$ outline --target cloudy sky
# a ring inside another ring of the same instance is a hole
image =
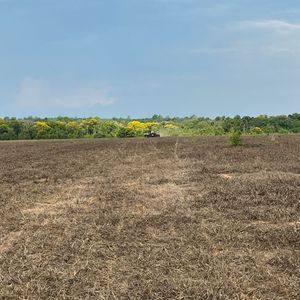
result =
[[[97,115],[101,117],[123,116],[142,117],[155,114],[172,115],[202,115],[206,116],[229,115],[287,114],[300,111],[300,0],[294,0],[77,0],[0,0],[0,116],[15,116],[19,117],[31,115],[48,116],[64,115],[73,116],[86,116]]]

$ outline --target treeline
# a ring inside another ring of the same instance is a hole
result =
[[[224,117],[217,117],[213,119],[194,116],[181,118],[177,117],[172,118],[155,115],[151,118],[135,120],[128,118],[123,118],[101,119],[97,117],[89,118],[70,118],[66,117],[48,118],[42,118],[30,117],[22,119],[10,118],[0,118],[0,140],[35,139],[59,139],[82,138],[103,138],[143,136],[147,132],[151,130],[158,132],[163,136],[182,136],[205,135],[223,135],[234,131],[238,131],[244,134],[300,133],[300,114],[296,113],[286,116],[269,116],[263,115],[255,117],[246,116]]]

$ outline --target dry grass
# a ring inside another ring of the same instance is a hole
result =
[[[152,139],[4,142],[0,145],[0,299],[229,299],[253,300],[258,299],[300,299],[300,135],[288,136],[278,136],[275,143],[267,137],[248,138],[244,147],[229,147],[226,138],[172,138]]]

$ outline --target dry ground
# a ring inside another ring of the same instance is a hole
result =
[[[268,137],[247,138],[245,147],[230,148],[226,138],[178,138],[105,140],[4,142],[0,144],[0,299],[226,299],[230,300],[275,299],[300,299],[300,136],[279,136],[276,141]]]

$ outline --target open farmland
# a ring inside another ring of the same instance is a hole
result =
[[[231,299],[249,300],[254,299],[300,299],[300,135],[278,136],[275,142],[269,137],[247,137],[244,147],[231,147],[225,137],[54,141],[0,142],[0,299]]]

